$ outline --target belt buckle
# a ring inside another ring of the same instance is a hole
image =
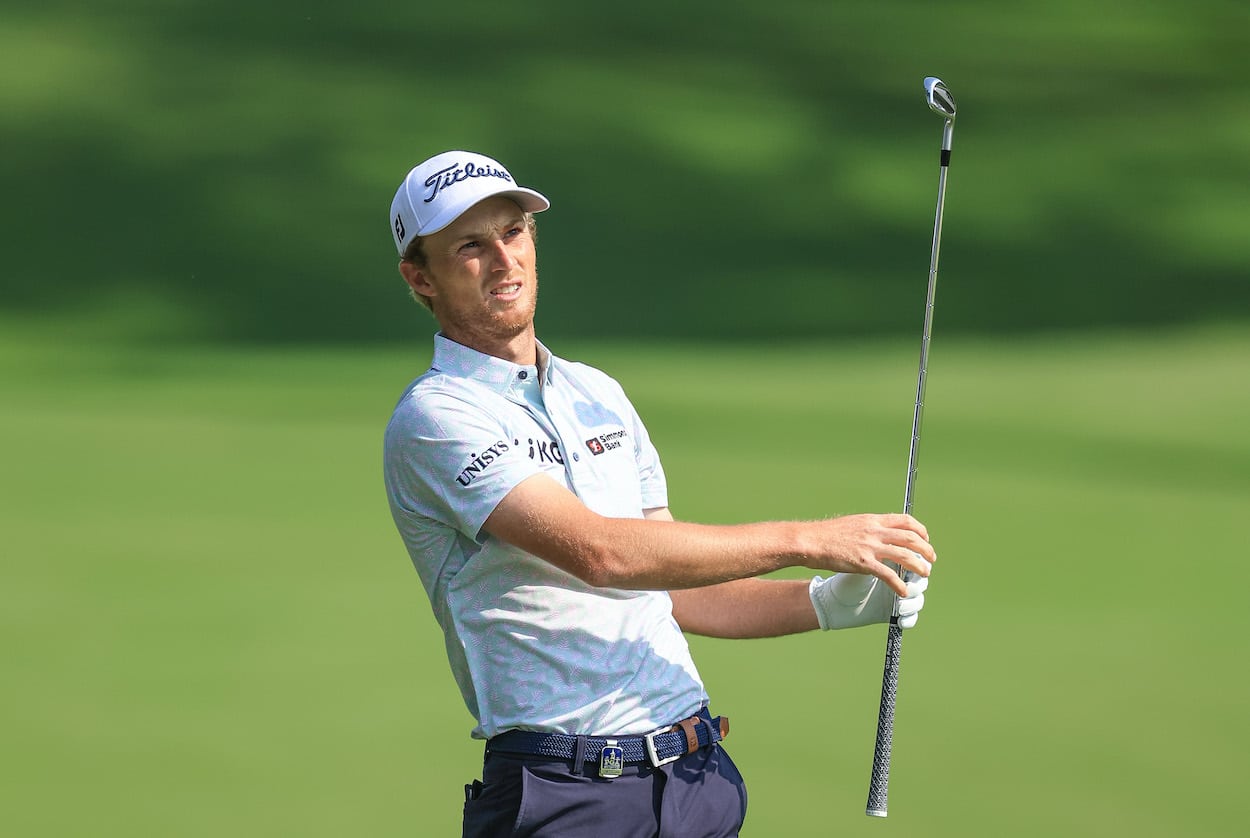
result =
[[[616,778],[622,775],[624,766],[623,749],[617,745],[617,739],[607,739],[605,746],[601,749],[598,774],[602,778]]]
[[[670,757],[662,759],[658,755],[655,743],[655,737],[661,734],[673,731],[673,726],[668,726],[657,729],[643,736],[646,752],[649,760],[652,766],[657,768],[665,764],[673,762],[683,756],[683,752],[679,752]]]

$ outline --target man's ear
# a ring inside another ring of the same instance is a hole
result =
[[[416,293],[425,297],[433,297],[437,295],[435,288],[428,280],[426,273],[413,262],[401,261],[399,265],[399,270],[407,285]]]

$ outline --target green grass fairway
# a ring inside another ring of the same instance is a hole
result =
[[[457,835],[462,791],[480,761],[424,595],[388,517],[380,480],[380,435],[396,395],[429,358],[424,337],[399,350],[104,349],[6,329],[0,335],[4,396],[0,417],[3,672],[0,801],[5,834],[26,836]],[[885,630],[745,642],[691,640],[718,711],[734,718],[728,745],[750,782],[749,836],[1242,835],[1245,825],[1241,788],[1250,733],[1244,642],[1250,625],[1239,580],[1250,497],[1250,330],[1231,328],[1199,332],[1095,335],[1027,342],[934,342],[915,512],[930,526],[940,555],[923,621],[905,640],[889,819],[864,818]],[[556,343],[556,352],[607,368],[627,386],[664,454],[676,515],[714,523],[900,508],[918,348],[907,342],[762,349]]]

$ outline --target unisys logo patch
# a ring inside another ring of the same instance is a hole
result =
[[[472,460],[457,477],[457,482],[466,488],[479,477],[489,465],[510,449],[510,445],[505,440],[499,440],[480,454],[471,454]]]
[[[484,475],[492,463],[503,460],[505,454],[515,449],[515,456],[527,455],[529,459],[545,465],[564,466],[565,463],[558,440],[540,438],[525,438],[524,443],[520,438],[516,438],[510,443],[501,439],[480,453],[469,454],[469,462],[456,478],[461,487],[468,487],[480,477]]]

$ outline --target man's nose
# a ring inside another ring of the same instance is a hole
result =
[[[492,254],[497,268],[501,269],[510,270],[515,264],[515,260],[503,239],[495,239],[491,245]]]

